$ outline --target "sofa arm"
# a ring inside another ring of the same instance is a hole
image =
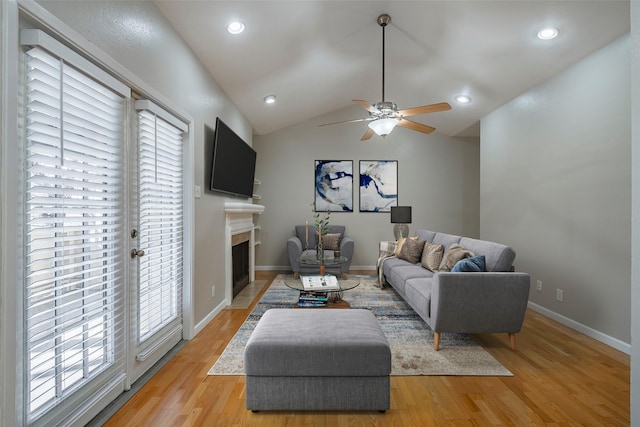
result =
[[[297,261],[302,254],[303,249],[301,240],[297,237],[290,237],[287,241],[287,252],[292,270],[295,272],[299,272],[301,267]]]
[[[526,273],[515,272],[457,273],[444,272],[435,274],[432,281],[431,310],[431,328],[437,332],[484,333],[518,333],[521,329],[529,298],[530,276]]]
[[[354,240],[346,236],[342,238],[340,244],[340,248],[341,256],[348,258],[348,261],[341,265],[341,271],[344,273],[348,272],[351,264],[354,252]]]

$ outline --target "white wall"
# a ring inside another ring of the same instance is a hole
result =
[[[258,233],[263,245],[257,249],[256,260],[258,268],[266,269],[278,267],[290,269],[286,251],[286,240],[293,235],[295,225],[313,221],[310,204],[314,201],[314,160],[353,160],[355,177],[354,186],[354,213],[332,212],[330,223],[347,225],[347,234],[355,240],[355,252],[351,268],[374,268],[378,255],[378,241],[394,239],[388,213],[359,213],[358,172],[359,160],[398,160],[398,189],[399,205],[411,205],[413,220],[409,230],[413,233],[417,229],[430,229],[470,236],[478,236],[479,192],[479,145],[477,139],[455,139],[435,133],[426,135],[399,127],[385,138],[375,137],[368,142],[361,142],[360,138],[367,128],[363,123],[318,127],[318,124],[363,117],[368,113],[355,105],[340,110],[267,135],[254,136],[254,147],[258,154],[256,176],[263,182],[257,191],[263,198],[259,201],[267,208],[258,220],[262,228]],[[428,114],[416,119],[428,124]],[[453,111],[434,114],[455,114],[455,105]]]
[[[202,187],[203,197],[195,200],[195,215],[194,320],[196,324],[206,318],[224,299],[223,285],[225,278],[224,253],[225,219],[223,207],[225,198],[206,191],[208,180],[204,173],[210,156],[204,140],[204,123],[213,128],[218,115],[251,145],[251,126],[228,98],[184,42],[152,2],[52,1],[42,1],[41,5],[93,43],[142,80],[195,118],[195,184]],[[216,298],[211,297],[211,284],[217,284]]]
[[[480,236],[485,239],[501,241],[511,245],[517,252],[516,269],[530,273],[532,279],[531,302],[624,343],[630,343],[631,201],[629,36],[624,36],[541,85],[520,96],[481,120],[481,181]],[[556,302],[556,288],[564,289],[564,302]],[[543,280],[543,292],[536,291],[536,280]]]

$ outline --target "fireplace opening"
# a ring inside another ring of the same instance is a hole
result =
[[[249,242],[248,240],[232,246],[232,273],[233,297],[236,297],[238,293],[240,293],[249,283]]]

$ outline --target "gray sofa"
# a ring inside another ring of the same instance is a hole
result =
[[[298,261],[301,255],[306,252],[315,255],[317,246],[317,229],[311,225],[308,226],[308,233],[305,225],[297,225],[295,228],[295,236],[291,237],[287,240],[287,253],[291,267],[296,277],[301,273],[318,274],[318,268],[301,265]],[[341,234],[339,245],[340,255],[345,257],[349,260],[336,267],[327,267],[325,271],[335,274],[340,274],[345,275],[349,270],[351,264],[354,251],[354,240],[345,235],[345,226],[339,225],[329,225],[329,234],[333,234],[337,233]],[[308,234],[308,242],[305,241]],[[328,252],[327,247],[324,252]]]
[[[530,278],[527,273],[513,272],[513,262],[516,254],[512,248],[498,243],[419,229],[416,234],[418,239],[437,244],[443,244],[445,253],[453,244],[459,244],[476,255],[485,255],[486,272],[434,272],[422,267],[421,263],[413,264],[403,259],[392,257],[384,260],[381,268],[384,280],[396,290],[405,300],[426,322],[434,332],[434,349],[439,350],[441,333],[509,333],[512,350],[516,349],[516,333],[520,332],[523,322],[529,296]]]

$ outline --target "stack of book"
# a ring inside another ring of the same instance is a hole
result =
[[[299,297],[298,303],[298,307],[326,307],[328,304],[328,297],[327,292],[309,291],[301,291]]]
[[[315,276],[304,276],[301,278],[304,290],[307,291],[319,291],[324,292],[339,291],[340,289],[336,276],[332,275],[317,275]]]

